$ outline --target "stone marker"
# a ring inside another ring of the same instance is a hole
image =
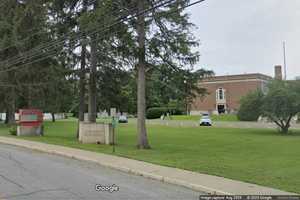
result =
[[[111,108],[110,111],[110,116],[112,117],[116,117],[117,115],[117,109],[115,108]]]
[[[104,144],[109,145],[113,144],[113,131],[112,124],[97,123],[93,123],[81,122],[79,126],[79,141],[85,144]]]

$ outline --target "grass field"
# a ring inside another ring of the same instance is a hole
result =
[[[135,146],[136,138],[136,134],[135,125],[131,124],[118,126],[117,133],[117,139],[118,145],[116,148],[117,155],[162,165],[175,167],[208,174],[215,175],[272,187],[288,191],[300,193],[300,132],[295,132],[288,136],[281,135],[274,130],[264,129],[232,129],[199,127],[197,128],[177,128],[158,126],[148,126],[150,143],[153,149],[149,150],[136,150]],[[108,146],[96,145],[84,145],[77,142],[75,136],[77,126],[75,121],[59,121],[55,123],[45,122],[45,136],[36,138],[30,137],[25,138],[25,139],[83,149],[97,152],[112,153],[112,148]],[[0,135],[8,135],[8,128],[2,126],[0,129]]]
[[[213,121],[238,121],[238,119],[236,115],[228,114],[224,115],[212,115],[211,118]],[[172,116],[172,120],[185,120],[183,121],[187,120],[194,121],[199,121],[200,117],[201,116],[195,116],[179,115],[174,115],[176,116]]]

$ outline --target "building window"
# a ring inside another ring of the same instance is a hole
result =
[[[225,90],[223,88],[219,88],[216,92],[217,96],[216,94],[217,97],[217,100],[224,100],[225,98]]]

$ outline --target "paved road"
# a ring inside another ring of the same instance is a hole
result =
[[[36,200],[61,199],[65,200],[70,199],[78,200],[85,199],[90,200],[97,199],[101,200],[126,199],[134,200],[135,199],[161,199],[165,200],[172,199],[198,199],[199,193],[180,187],[174,186],[132,175],[109,169],[93,164],[57,156],[45,154],[21,148],[0,144],[0,199],[29,200]],[[119,187],[119,191],[111,193],[109,192],[98,192],[94,189],[96,184],[110,186],[114,184]]]

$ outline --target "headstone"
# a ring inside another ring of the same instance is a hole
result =
[[[115,108],[111,108],[110,111],[110,116],[112,117],[116,117],[117,115],[117,109]]]
[[[88,113],[84,113],[84,122],[88,122],[89,121],[88,117]]]

